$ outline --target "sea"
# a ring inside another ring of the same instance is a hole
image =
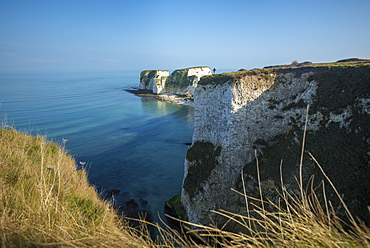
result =
[[[154,222],[160,222],[159,215],[163,219],[165,201],[169,200],[173,196],[180,193],[184,170],[184,161],[188,147],[186,143],[191,143],[193,130],[193,107],[163,102],[144,97],[139,97],[126,91],[139,85],[139,71],[119,71],[117,72],[80,72],[58,73],[0,73],[0,114],[2,125],[7,125],[25,133],[42,136],[65,147],[69,154],[75,158],[77,168],[86,170],[88,174],[88,180],[100,192],[116,192],[113,203],[119,206],[132,199],[140,205],[139,207],[149,212]]]

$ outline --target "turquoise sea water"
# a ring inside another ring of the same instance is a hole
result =
[[[158,222],[157,212],[163,215],[164,202],[176,194],[180,193],[183,174],[183,165],[187,148],[184,143],[191,142],[193,127],[193,107],[182,106],[138,97],[124,90],[139,85],[139,72],[91,72],[88,73],[0,73],[0,114],[2,121],[18,130],[33,134],[41,134],[50,140],[62,144],[62,139],[66,139],[66,149],[75,157],[77,162],[85,162],[90,182],[98,188],[121,190],[116,199],[119,205],[130,199],[134,199],[138,202],[142,199],[148,201],[148,205],[144,206],[151,214],[154,220]]]

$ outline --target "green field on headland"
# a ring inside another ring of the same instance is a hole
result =
[[[300,63],[294,62],[288,65],[284,65],[268,66],[261,69],[253,69],[249,70],[241,69],[238,71],[229,72],[220,74],[210,75],[203,76],[199,84],[203,85],[210,84],[218,84],[230,80],[234,80],[246,75],[260,75],[268,78],[270,73],[287,73],[294,70],[295,73],[303,73],[308,71],[312,71],[312,69],[318,70],[326,70],[339,69],[349,67],[354,68],[358,68],[370,66],[370,60],[366,59],[358,59],[354,58],[352,59],[340,60],[336,62],[326,63],[316,63],[306,62]]]

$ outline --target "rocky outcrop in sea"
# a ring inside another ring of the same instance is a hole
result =
[[[185,96],[186,95],[193,96],[195,89],[200,78],[206,75],[211,75],[211,68],[204,66],[194,67],[182,69],[178,69],[174,71],[169,75],[169,72],[166,70],[145,70],[140,73],[140,90],[147,90],[152,93],[157,94],[163,94],[165,93]]]

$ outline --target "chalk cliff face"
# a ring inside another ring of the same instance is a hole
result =
[[[282,160],[282,166],[284,185],[294,192],[298,189],[296,180],[299,176],[300,153],[307,105],[310,105],[308,115],[306,151],[312,153],[332,180],[355,216],[359,216],[366,221],[370,221],[366,206],[370,201],[370,115],[370,62],[357,63],[337,63],[332,67],[324,65],[313,65],[297,68],[273,68],[240,72],[204,77],[199,81],[194,95],[195,117],[195,127],[192,147],[187,151],[181,202],[189,222],[205,224],[211,223],[210,218],[219,223],[224,221],[221,216],[213,214],[210,210],[224,209],[237,213],[245,210],[244,198],[230,190],[233,188],[243,192],[242,175],[245,182],[246,194],[258,197],[258,190],[255,154],[258,159],[261,178],[261,186],[264,195],[273,200],[277,200],[276,189],[281,189],[280,166]],[[320,183],[323,178],[317,167],[306,152],[303,162],[303,181],[305,185],[311,175],[315,174],[315,182]],[[328,197],[334,204],[338,202],[329,189]]]
[[[169,71],[167,70],[145,70],[140,73],[140,89],[150,90],[154,93],[157,94],[161,92],[164,87],[166,79],[169,75]]]
[[[179,69],[172,72],[170,76],[167,78],[165,86],[165,92],[170,93],[181,95],[189,94],[194,96],[194,91],[197,86],[197,84],[201,77],[207,75],[211,75],[211,69],[208,67],[195,67],[193,68]]]
[[[149,90],[156,94],[163,93],[175,94],[180,95],[184,95],[188,94],[193,95],[198,82],[202,76],[207,75],[211,75],[211,69],[208,67],[191,67],[193,68],[179,69],[174,71],[169,75],[168,71],[156,70],[152,70],[142,71],[140,75],[140,89],[144,89]]]

